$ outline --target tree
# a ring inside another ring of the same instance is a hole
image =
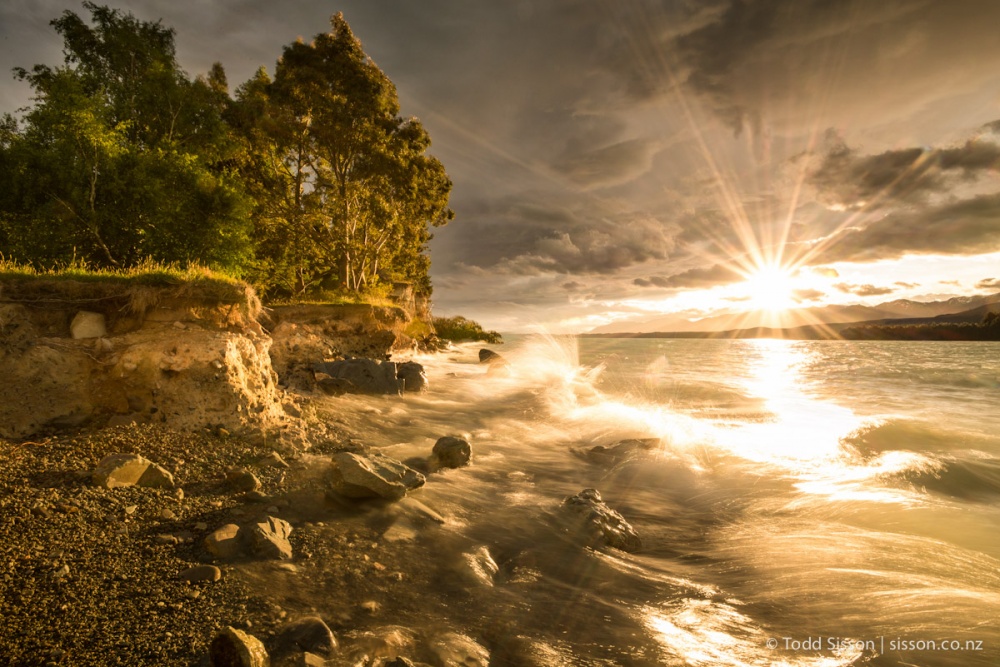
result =
[[[259,191],[257,229],[265,239],[279,229],[287,241],[280,248],[264,248],[268,265],[291,267],[297,293],[334,278],[340,286],[357,291],[373,288],[380,280],[407,279],[429,293],[425,248],[430,237],[426,226],[444,224],[453,217],[447,205],[451,184],[439,161],[425,154],[430,139],[418,121],[401,119],[395,86],[365,53],[341,13],[331,18],[331,32],[318,35],[309,45],[301,40],[285,47],[272,81],[262,72],[240,89],[236,100],[243,110],[245,136],[250,136],[257,162],[253,170]]]
[[[15,129],[9,132],[3,150],[12,190],[0,202],[0,251],[13,258],[44,265],[79,259],[97,266],[128,266],[150,258],[162,261],[201,262],[238,273],[251,256],[247,201],[240,178],[227,167],[235,146],[222,116],[229,97],[221,88],[225,74],[219,65],[208,78],[191,81],[176,63],[172,30],[86,1],[92,26],[69,10],[51,23],[64,40],[65,63],[60,68],[37,64],[31,71],[16,69],[16,76],[33,86],[35,103]]]

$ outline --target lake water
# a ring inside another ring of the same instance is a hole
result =
[[[479,639],[493,651],[495,665],[880,665],[995,665],[1000,663],[1000,351],[998,343],[737,341],[555,338],[515,337],[495,349],[510,362],[510,376],[487,376],[474,345],[420,359],[429,368],[430,392],[401,398],[333,397],[368,443],[399,459],[427,454],[438,436],[455,433],[469,437],[476,457],[472,466],[435,474],[413,496],[446,515],[448,524],[391,546],[398,551],[412,550],[412,566],[436,572],[424,588],[408,590],[384,617],[407,627],[446,627]],[[563,529],[561,502],[584,488],[594,488],[636,528],[644,545],[635,553],[589,548]],[[594,464],[579,452],[632,437],[660,438],[660,446],[614,465]],[[486,547],[500,569],[493,586],[459,577],[463,555]]]

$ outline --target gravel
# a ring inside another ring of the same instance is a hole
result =
[[[249,629],[257,636],[272,635],[285,613],[239,576],[228,576],[231,567],[220,562],[221,580],[188,582],[179,573],[213,562],[200,543],[214,527],[261,517],[266,509],[247,502],[226,485],[226,471],[237,466],[249,466],[272,452],[269,447],[209,434],[179,434],[153,425],[120,427],[74,436],[54,436],[35,442],[0,442],[0,657],[0,665],[194,665],[202,662],[215,633],[228,626]],[[184,493],[139,487],[101,489],[91,483],[91,472],[105,455],[119,452],[138,453],[170,470]],[[263,492],[277,492],[280,467],[256,468]]]

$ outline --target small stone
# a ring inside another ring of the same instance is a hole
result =
[[[239,539],[239,534],[240,528],[235,524],[227,524],[216,530],[205,538],[204,543],[206,549],[214,556],[221,559],[226,560],[237,558],[242,552],[242,545]]]
[[[101,338],[107,335],[106,321],[104,314],[85,311],[79,311],[74,317],[70,325],[72,339]]]
[[[378,612],[380,608],[380,605],[377,601],[371,600],[364,602],[360,604],[361,609],[371,614],[374,614]]]
[[[192,589],[185,592],[185,597],[191,600],[194,600],[199,598],[201,594],[200,590]]]
[[[179,502],[183,500],[185,495],[183,488],[177,487],[173,493],[173,497]]]
[[[179,321],[175,321],[172,326],[176,329],[183,330],[187,328],[186,326],[183,322]]]
[[[173,535],[167,534],[160,534],[155,536],[154,540],[157,544],[166,545],[176,545],[179,541],[177,537]]]
[[[259,479],[251,472],[243,468],[233,468],[226,472],[226,482],[229,487],[235,491],[248,492],[256,491],[261,485]]]
[[[210,565],[199,565],[184,570],[178,574],[178,578],[191,583],[220,581],[222,574],[220,568]]]
[[[176,520],[177,516],[172,510],[168,509],[162,509],[158,514],[159,518],[169,521]]]
[[[228,627],[213,639],[209,649],[210,663],[211,667],[269,667],[270,661],[267,652],[260,640],[242,631],[232,627]]]
[[[139,507],[136,505],[129,505],[124,508],[125,514],[128,515],[133,515]]]
[[[126,486],[136,486],[158,488],[174,488],[174,477],[162,467],[136,454],[113,454],[106,457],[99,463],[92,476],[94,484],[106,488],[116,488]]]
[[[203,522],[198,522],[194,524],[194,526],[195,530],[202,531],[204,531],[208,529],[208,524]]]
[[[278,452],[273,451],[269,454],[256,462],[256,466],[262,468],[269,467],[282,468],[286,469],[290,467],[288,463],[284,460]]]

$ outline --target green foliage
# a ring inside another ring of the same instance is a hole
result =
[[[430,139],[417,120],[401,120],[395,86],[364,52],[341,14],[331,19],[331,32],[319,35],[309,44],[299,41],[285,47],[272,81],[263,70],[238,90],[235,117],[249,147],[247,169],[258,204],[255,220],[259,244],[257,272],[270,280],[269,291],[294,295],[334,285],[353,291],[367,291],[378,284],[404,280],[430,293],[426,245],[430,238],[427,226],[445,224],[453,215],[447,206],[451,183],[439,161],[425,154]]]
[[[503,342],[500,334],[495,331],[486,331],[476,322],[461,316],[452,317],[434,318],[433,323],[439,337],[446,340],[457,341],[482,341],[493,344],[499,344]]]
[[[429,295],[428,227],[445,224],[454,216],[447,205],[451,184],[439,160],[425,154],[431,140],[417,120],[400,118],[395,86],[367,56],[340,13],[331,19],[331,30],[308,44],[300,41],[286,46],[272,79],[262,68],[230,98],[225,70],[216,63],[206,75],[191,79],[176,62],[173,29],[86,1],[89,21],[68,10],[51,23],[63,39],[65,60],[61,66],[38,65],[14,73],[33,88],[35,104],[20,118],[4,115],[0,127],[0,254],[40,269],[82,262],[91,267],[122,269],[150,259],[164,263],[201,264],[247,278],[272,298],[316,299],[350,292],[370,302],[395,281],[407,282]]]

